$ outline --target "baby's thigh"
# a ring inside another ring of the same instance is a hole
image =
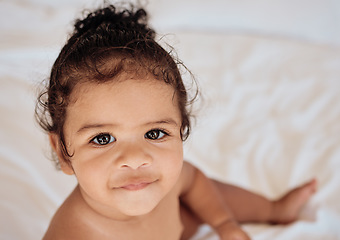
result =
[[[180,210],[181,219],[183,226],[183,232],[181,240],[187,240],[191,238],[197,231],[202,222],[189,208],[182,204],[181,203]]]

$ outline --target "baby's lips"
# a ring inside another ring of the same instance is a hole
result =
[[[121,188],[126,190],[135,191],[140,190],[145,188],[150,184],[152,183],[147,182],[143,182],[141,183],[135,184],[131,184],[123,186]]]
[[[152,184],[159,180],[143,179],[132,179],[134,180],[126,181],[128,182],[122,184],[118,187],[115,187],[115,189],[123,189],[127,190],[134,191],[140,190],[145,188],[151,184]]]

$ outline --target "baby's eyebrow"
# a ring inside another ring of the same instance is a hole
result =
[[[77,134],[81,134],[81,133],[90,129],[106,128],[110,127],[111,128],[117,126],[117,124],[103,123],[104,124],[97,123],[99,124],[86,124],[78,129],[77,132]],[[145,124],[141,124],[145,126],[160,124],[166,124],[176,126],[178,125],[176,121],[174,119],[170,118],[166,118],[166,119],[159,120],[147,122]]]
[[[164,119],[155,121],[151,121],[144,124],[145,125],[163,124],[167,124],[176,126],[178,125],[176,121],[175,120],[171,118],[166,118],[168,119]]]
[[[78,129],[77,134],[81,133],[89,129],[103,128],[108,127],[112,127],[116,125],[114,124],[87,124],[83,126]]]

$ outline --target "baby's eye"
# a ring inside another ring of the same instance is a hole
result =
[[[93,138],[91,141],[92,142],[99,145],[106,145],[115,141],[116,139],[114,137],[107,133],[103,133],[101,134],[100,134]]]
[[[162,139],[165,135],[169,135],[167,133],[162,130],[158,129],[154,129],[149,131],[145,134],[145,138],[152,140]]]

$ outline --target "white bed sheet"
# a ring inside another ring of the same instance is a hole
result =
[[[299,221],[286,226],[276,226],[247,224],[243,227],[255,239],[310,239],[314,240],[340,239],[340,176],[337,172],[340,168],[340,62],[339,3],[335,1],[264,1],[241,1],[208,1],[160,1],[152,0],[149,5],[153,25],[162,33],[174,33],[166,37],[176,48],[179,56],[195,75],[200,85],[204,101],[197,103],[196,120],[192,135],[185,144],[185,157],[212,177],[238,185],[271,198],[276,198],[291,188],[316,176],[318,182],[318,191],[303,210]],[[34,121],[34,106],[39,82],[48,77],[49,70],[70,28],[70,22],[83,6],[97,6],[93,1],[65,1],[20,0],[14,1],[0,1],[0,190],[0,239],[38,239],[42,237],[52,215],[76,184],[75,179],[55,170],[53,164],[48,159],[50,153],[47,138]],[[203,226],[194,239],[199,240],[209,240],[218,239],[208,226]]]

